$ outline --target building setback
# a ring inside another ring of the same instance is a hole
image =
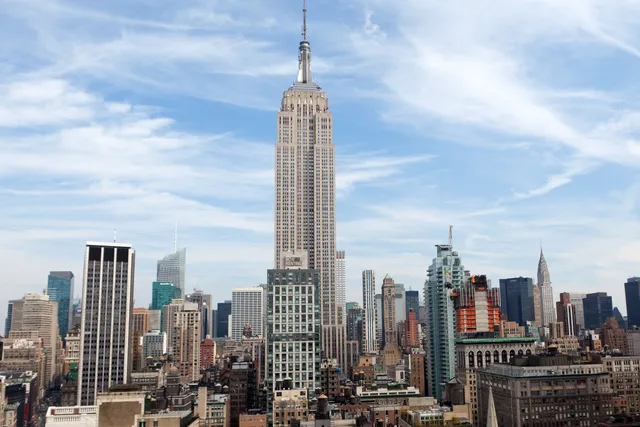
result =
[[[346,333],[344,323],[344,308],[338,306],[336,275],[336,238],[335,147],[333,143],[333,118],[326,93],[313,81],[311,69],[311,48],[307,36],[305,6],[303,39],[299,45],[298,75],[293,85],[284,92],[277,120],[277,140],[275,154],[275,206],[274,227],[275,231],[274,268],[281,268],[281,255],[286,252],[307,251],[309,268],[316,270],[320,280],[322,345],[326,358],[336,359],[344,369],[345,359]]]
[[[104,393],[113,385],[128,383],[132,367],[131,352],[131,325],[134,289],[135,253],[130,244],[116,243],[100,243],[88,242],[86,246],[83,276],[84,282],[82,302],[81,349],[80,365],[78,372],[78,405],[94,405],[97,393]]]

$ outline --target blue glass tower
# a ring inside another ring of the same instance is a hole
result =
[[[535,321],[533,290],[533,280],[530,278],[518,277],[516,278],[500,279],[501,312],[506,315],[508,320],[517,322],[521,326],[526,326],[527,321]]]
[[[71,323],[73,312],[74,273],[68,271],[51,271],[48,277],[47,293],[51,301],[58,302],[58,321],[60,337],[64,340],[68,331],[71,327]]]

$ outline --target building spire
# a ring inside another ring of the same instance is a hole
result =
[[[492,387],[489,387],[488,410],[487,408],[488,413],[487,418],[487,427],[498,427],[498,423],[496,411],[495,404],[492,391]]]
[[[310,44],[307,38],[307,15],[306,0],[303,0],[303,22],[302,35],[303,39],[300,43],[299,50],[299,69],[296,83],[313,83],[311,72],[311,63]]]
[[[176,219],[175,226],[174,234],[173,249],[173,253],[175,253],[177,252],[178,232],[178,224]]]
[[[306,0],[303,0],[303,26],[302,31],[303,41],[307,41],[307,19],[306,14],[307,16]]]

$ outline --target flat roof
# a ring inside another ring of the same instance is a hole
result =
[[[536,341],[536,337],[516,337],[518,338],[510,337],[506,337],[502,338],[459,338],[455,340],[456,344],[482,344],[515,343],[527,343]]]

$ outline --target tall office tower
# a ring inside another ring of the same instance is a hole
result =
[[[194,292],[185,296],[185,301],[198,304],[201,315],[201,341],[205,339],[208,335],[212,336],[213,332],[213,322],[211,310],[212,306],[212,296],[208,294],[204,294],[201,290],[195,290]]]
[[[131,331],[132,341],[132,372],[140,372],[144,369],[142,356],[143,346],[142,339],[145,334],[150,331],[150,321],[149,310],[145,308],[134,308],[132,312],[132,322],[131,320],[132,327]]]
[[[263,324],[264,308],[264,288],[259,287],[232,288],[231,321],[232,339],[239,341],[242,339],[244,327],[248,325],[250,326],[254,335],[264,336]]]
[[[172,340],[171,344],[175,367],[179,370],[184,382],[191,382],[200,380],[200,326],[201,322],[200,315],[200,311],[197,304],[193,303],[184,303],[181,307],[175,314],[172,324]]]
[[[345,306],[346,302],[346,266],[345,251],[337,251],[336,256],[336,304],[339,305]]]
[[[584,310],[583,301],[587,294],[582,293],[578,293],[570,292],[570,302],[574,305],[576,314],[576,323],[578,331],[581,329],[585,328]]]
[[[496,326],[499,326],[500,320],[500,298],[498,288],[491,288],[485,275],[477,275],[470,278],[464,286],[457,290],[452,290],[451,295],[454,299],[454,305],[456,313],[456,331],[460,334],[475,334],[481,332],[494,332]]]
[[[303,39],[299,46],[299,63],[297,79],[291,87],[284,92],[278,118],[278,135],[276,147],[275,184],[275,256],[274,265],[277,269],[281,265],[280,259],[282,252],[308,250],[309,266],[320,274],[321,302],[322,346],[325,358],[336,359],[343,368],[345,360],[346,331],[344,325],[339,323],[336,277],[335,151],[332,134],[333,130],[332,117],[329,107],[327,94],[313,81],[311,70],[311,48],[306,33],[306,10],[305,6]]]
[[[166,256],[162,259],[157,261],[157,282],[169,282],[174,284],[180,291],[180,297],[184,295],[185,291],[186,258],[186,248],[180,249],[178,250],[174,245],[174,251]]]
[[[181,292],[179,288],[171,282],[162,282],[154,281],[152,284],[152,297],[151,310],[162,310],[165,305],[170,305],[173,299],[181,298]]]
[[[408,314],[411,309],[418,315],[419,311],[420,302],[419,297],[419,291],[409,290],[405,292],[405,298],[407,318],[408,320]]]
[[[395,309],[396,323],[397,323],[407,320],[406,311],[406,303],[405,294],[406,296],[404,284],[394,283],[395,295]]]
[[[363,328],[364,310],[357,305],[348,309],[347,314],[346,328],[347,336],[347,341],[362,341],[363,336],[362,332]]]
[[[378,350],[382,350],[384,345],[383,322],[383,299],[382,294],[376,294],[374,297],[375,310],[376,314],[376,341]]]
[[[516,322],[521,326],[526,326],[527,321],[535,321],[533,290],[534,285],[531,278],[518,277],[516,278],[500,279],[500,285],[501,311],[507,318],[507,320]]]
[[[469,274],[465,271],[458,253],[454,251],[451,242],[446,245],[436,245],[437,251],[436,256],[428,270],[424,290],[424,297],[428,312],[427,331],[427,338],[429,349],[427,353],[427,375],[429,382],[429,396],[435,396],[439,399],[443,399],[444,384],[454,376],[455,370],[455,313],[453,301],[450,297],[451,291],[463,288]]]
[[[396,309],[396,298],[395,285],[393,279],[387,274],[383,280],[382,291],[383,305],[382,303],[383,311],[383,334],[384,338],[383,343],[383,348],[390,344],[397,344],[397,332]]]
[[[229,328],[229,318],[231,314],[232,306],[232,302],[229,300],[217,304],[216,317],[216,337],[219,338],[227,337]]]
[[[538,284],[540,292],[543,325],[547,327],[549,323],[556,321],[556,313],[549,271],[547,263],[541,248],[537,274]]]
[[[625,284],[625,295],[628,319],[627,322],[630,328],[634,326],[640,327],[640,277],[633,277],[628,279]]]
[[[284,380],[289,378],[292,382],[291,387],[295,389],[307,389],[312,394],[320,385],[321,341],[320,305],[320,288],[318,271],[308,268],[307,251],[290,251],[280,255],[281,264],[279,269],[268,270],[267,305],[267,401],[271,406],[275,390],[281,387]]]
[[[579,328],[577,324],[577,319],[575,307],[571,302],[571,298],[569,293],[560,293],[560,300],[556,303],[557,321],[563,323],[563,332],[565,336],[578,336]]]
[[[420,342],[417,313],[411,308],[407,314],[407,320],[403,322],[404,324],[404,331],[403,335],[404,339],[402,345],[405,351],[409,348],[415,348],[419,347]]]
[[[173,355],[173,347],[172,345],[173,341],[174,327],[176,319],[177,313],[182,310],[185,301],[181,298],[177,298],[172,300],[170,304],[164,306],[162,314],[162,331],[166,333],[169,353]]]
[[[132,367],[131,354],[131,326],[134,292],[135,253],[130,244],[118,243],[101,243],[87,242],[84,260],[81,335],[81,355],[78,373],[78,405],[94,405],[97,393],[107,392],[112,385],[128,383]]]
[[[613,317],[613,311],[612,298],[604,292],[587,294],[583,300],[583,304],[585,323],[585,329],[597,329],[601,328],[608,318]]]
[[[148,318],[149,316],[149,330],[152,331],[161,331],[162,329],[162,311],[160,310],[149,309],[148,311],[149,313]]]
[[[58,324],[60,337],[65,338],[68,332],[72,327],[73,300],[74,286],[74,274],[69,271],[53,271],[49,273],[47,290],[50,300],[58,302]]]
[[[5,332],[4,336],[8,337],[9,333],[12,329],[15,330],[21,330],[22,308],[23,310],[24,299],[18,300],[12,300],[8,302],[7,317],[5,323]]]
[[[60,338],[58,332],[58,303],[54,301],[50,301],[49,296],[45,294],[26,294],[21,302],[15,301],[12,314],[12,324],[11,331],[37,331],[39,336],[42,340],[46,364],[44,374],[45,383],[48,384],[55,379],[57,372],[58,362],[57,358],[58,346]]]
[[[534,323],[539,326],[542,326],[542,309],[540,293],[540,289],[537,284],[532,284],[533,297],[534,313]]]
[[[363,340],[361,344],[361,349],[362,353],[372,353],[377,351],[377,337],[375,297],[375,274],[373,270],[366,270],[362,272],[363,311]]]

